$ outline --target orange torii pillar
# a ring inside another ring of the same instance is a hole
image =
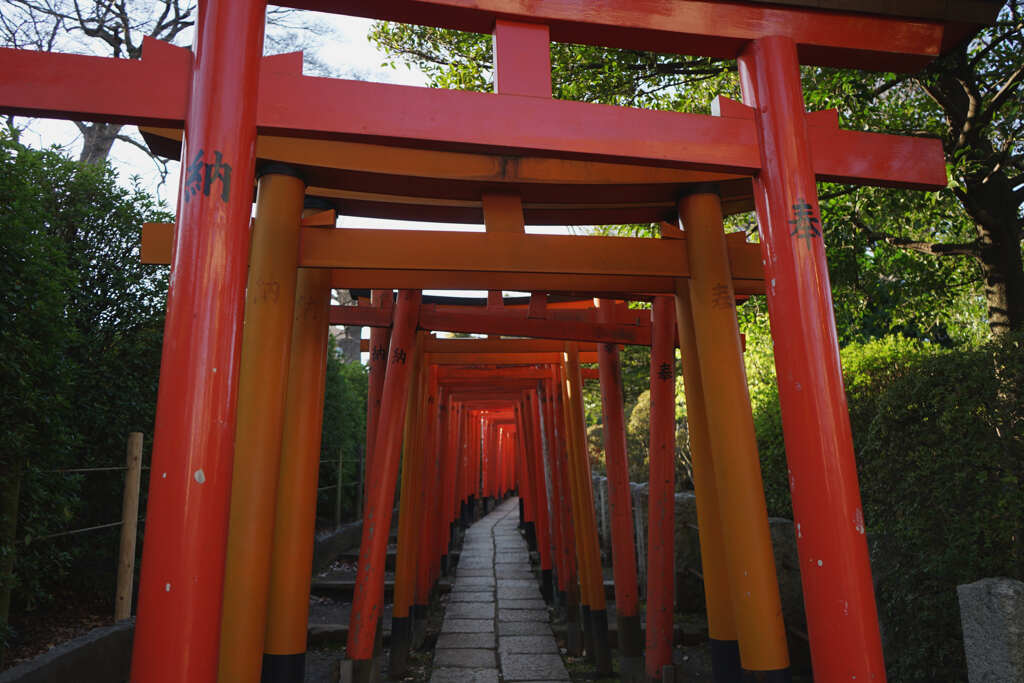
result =
[[[688,281],[680,279],[677,283],[676,306],[676,318],[682,362],[687,416],[687,426],[700,533],[699,538],[709,638],[711,647],[713,681],[717,683],[732,683],[742,678],[738,644],[725,552],[725,540],[722,529],[719,501],[704,395],[690,300],[690,286]]]
[[[699,187],[679,201],[679,215],[690,245],[690,298],[697,349],[706,404],[710,441],[719,498],[720,519],[727,543],[725,553],[742,665],[773,680],[787,680],[789,662],[761,473],[736,314],[735,299],[723,226],[720,200],[713,187]]]
[[[596,664],[599,675],[606,676],[612,672],[608,631],[607,613],[593,497],[591,470],[586,442],[581,375],[577,343],[567,343],[564,355],[565,372],[566,376],[564,397],[567,408],[567,423],[569,439],[569,477],[574,499],[574,517],[577,521],[576,530],[583,599],[584,640],[590,656]]]
[[[612,538],[612,552],[620,659],[620,676],[627,681],[642,675],[643,638],[638,607],[638,584],[631,496],[626,449],[622,381],[618,347],[612,344],[598,344],[598,352],[603,414],[603,425]],[[599,303],[599,320],[610,323],[614,318],[614,301],[602,298]]]
[[[350,621],[348,657],[353,663],[353,679],[362,683],[376,680],[379,673],[375,670],[374,647],[376,634],[383,606],[387,543],[390,531],[395,485],[398,475],[402,433],[401,426],[405,421],[406,400],[410,385],[411,355],[415,350],[415,330],[421,294],[418,290],[401,290],[396,306],[388,359],[388,371],[383,390],[376,442],[375,464],[371,471],[374,479],[368,483],[368,502],[363,525],[356,585]]]
[[[529,551],[537,551],[536,520],[536,499],[534,489],[535,479],[533,475],[533,466],[528,453],[531,440],[526,425],[525,409],[524,400],[516,404],[516,414],[517,432],[519,436],[519,446],[517,450],[517,455],[520,465],[519,495],[521,503],[521,519]]]
[[[438,369],[424,364],[425,400],[423,407],[423,423],[421,429],[422,469],[421,484],[417,492],[421,514],[418,540],[419,546],[415,597],[413,607],[413,648],[421,647],[426,631],[427,614],[440,555],[436,550],[438,543],[435,530],[437,502],[439,498],[436,494],[442,484],[440,477],[441,462],[436,442],[438,435],[437,422],[439,418],[438,403]]]
[[[646,671],[648,680],[662,680],[663,668],[671,666],[674,629],[674,558],[675,448],[674,327],[673,302],[670,297],[660,296],[654,298],[652,313],[650,392],[650,424],[648,518],[648,564],[646,626]]]
[[[230,516],[225,571],[218,681],[254,680],[261,675],[274,526],[275,506],[267,501],[275,501],[281,455],[281,438],[289,373],[292,321],[295,304],[299,227],[305,184],[292,169],[277,165],[260,174],[254,219],[241,358]]]
[[[557,386],[549,385],[549,390],[557,450],[554,461],[558,483],[560,512],[562,526],[564,574],[560,584],[564,593],[560,602],[565,606],[567,627],[567,653],[577,657],[583,652],[584,642],[580,621],[581,603],[581,577],[577,560],[577,541],[574,514],[575,506],[573,489],[569,479],[569,442],[565,393],[565,365],[558,365],[553,368]]]
[[[795,524],[813,667],[818,681],[885,681],[885,671],[848,412],[840,362],[812,157],[805,118],[796,43],[789,37],[775,36],[753,40],[739,56],[738,62],[744,101],[755,108],[762,170],[754,179],[754,193],[760,229],[769,307]]]
[[[205,0],[198,16],[190,91],[185,121],[187,148],[182,153],[182,170],[162,357],[147,513],[131,671],[132,681],[210,683],[216,679],[235,429],[236,404],[255,159],[256,116],[266,3]]]
[[[381,403],[381,397],[387,369],[388,349],[392,327],[371,327],[369,343],[368,386],[364,475],[366,481],[371,481],[371,471],[374,460],[375,447]],[[371,293],[371,306],[394,312],[394,298],[391,290],[374,289]],[[364,506],[370,501],[366,496]]]
[[[425,452],[422,435],[425,386],[425,376],[422,350],[424,333],[419,331],[415,350],[410,359],[412,376],[406,400],[407,404],[403,434],[404,448],[401,471],[397,552],[395,566],[394,599],[393,603],[389,674],[399,678],[407,671],[409,651],[412,647],[414,615],[412,611],[417,581],[419,523],[423,515],[422,503],[423,479]]]
[[[552,578],[551,533],[549,503],[544,466],[543,442],[541,434],[541,408],[537,390],[524,391],[524,399],[526,403],[527,421],[530,431],[528,435],[533,445],[532,454],[534,484],[533,488],[536,496],[536,511],[541,572],[541,591],[545,601],[550,602],[553,596]]]
[[[300,269],[297,276],[293,322],[278,483],[276,489],[276,504],[263,656],[262,682],[267,683],[300,683],[304,678],[310,587],[313,559],[313,536],[315,532],[318,476],[321,451],[322,422],[328,346],[331,273],[324,269]],[[310,222],[317,220],[315,200],[307,198],[306,204]],[[325,224],[333,226],[334,216],[331,210]]]

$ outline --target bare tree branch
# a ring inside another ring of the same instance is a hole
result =
[[[881,242],[897,248],[913,251],[933,256],[971,256],[976,258],[981,254],[978,246],[975,242],[963,243],[951,243],[933,242],[900,237],[874,229],[858,216],[854,215],[850,217],[852,223],[873,242]]]

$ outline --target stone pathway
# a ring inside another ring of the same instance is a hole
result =
[[[569,677],[550,627],[548,611],[540,593],[537,578],[531,570],[526,542],[518,531],[518,499],[514,498],[505,502],[467,530],[452,592],[435,650],[431,683],[496,683],[500,681],[568,681]]]

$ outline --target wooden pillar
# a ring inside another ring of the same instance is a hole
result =
[[[347,657],[354,662],[353,672],[356,681],[363,683],[376,680],[373,660],[375,635],[383,606],[386,553],[390,531],[395,485],[398,475],[401,446],[401,426],[405,421],[406,399],[411,379],[412,356],[415,351],[415,333],[421,294],[418,290],[402,290],[398,298],[388,360],[389,368],[382,393],[381,410],[378,424],[375,461],[368,480],[367,508],[362,531],[356,587],[351,616]]]
[[[716,456],[715,467],[721,518],[727,541],[725,554],[743,668],[783,680],[788,676],[788,654],[756,441],[735,308],[735,299],[718,195],[709,188],[699,188],[679,201],[679,215],[690,245],[690,296],[695,334],[705,398],[712,453]]]
[[[649,680],[660,680],[662,668],[672,664],[674,593],[674,584],[675,420],[674,319],[672,298],[660,296],[654,299],[652,310],[650,392],[650,436],[649,459],[647,600],[646,623],[646,672]]]
[[[210,683],[216,679],[235,429],[237,385],[249,244],[260,60],[262,55],[266,3],[204,0],[197,23],[190,98],[186,118],[178,218],[175,233],[159,389],[131,675],[132,681]]]
[[[630,485],[626,449],[622,381],[618,347],[612,344],[598,344],[599,373],[603,413],[603,426],[612,540],[612,554],[620,659],[620,675],[627,680],[641,675],[643,642],[638,603],[638,585]],[[599,320],[610,324],[614,319],[614,301],[602,298],[599,303]]]
[[[566,373],[567,427],[569,431],[571,448],[569,461],[570,477],[574,481],[577,500],[576,507],[580,522],[575,529],[581,542],[576,546],[582,551],[580,559],[581,577],[587,584],[584,590],[584,636],[586,640],[587,621],[590,622],[592,639],[591,650],[599,675],[606,676],[612,671],[607,625],[607,614],[593,497],[591,471],[587,449],[582,398],[582,378],[579,363],[578,344],[568,343],[564,354]]]
[[[799,531],[797,542],[814,673],[817,680],[886,680],[846,398],[844,389],[811,151],[808,139],[796,46],[791,38],[776,36],[752,41],[740,55],[739,65],[744,101],[756,108],[755,120],[761,152],[761,173],[755,180],[755,194],[768,287],[767,296],[774,342],[780,401],[795,522]]]
[[[310,587],[313,559],[313,538],[316,526],[317,494],[329,334],[330,272],[322,269],[299,269],[297,281],[283,430],[279,481],[276,490],[276,510],[265,635],[262,678],[262,683],[302,683],[304,676]]]
[[[276,499],[295,300],[299,226],[303,207],[305,183],[286,167],[274,167],[259,177],[251,251],[242,346],[229,529],[225,573],[218,681],[254,680],[261,671],[276,506],[267,503]]]
[[[676,319],[681,352],[687,411],[687,425],[697,509],[705,601],[712,658],[713,676],[715,683],[733,683],[742,679],[739,651],[725,552],[725,542],[719,509],[719,499],[700,367],[693,322],[689,282],[681,279],[677,282],[676,305]]]

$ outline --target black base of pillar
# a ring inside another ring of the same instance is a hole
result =
[[[617,638],[618,648],[623,656],[634,657],[642,657],[644,649],[644,635],[640,616],[629,616],[617,615],[617,621],[618,633]]]
[[[411,645],[413,650],[417,650],[421,648],[425,639],[429,609],[428,605],[417,604],[412,606],[411,613],[413,618],[412,637]]]
[[[378,663],[378,659],[375,657],[368,660],[352,660],[352,683],[376,683],[380,680],[381,674],[380,667]]]
[[[446,553],[440,557],[440,570],[441,576],[446,577],[449,575],[449,557]]]
[[[591,616],[591,611],[589,606],[583,605],[581,608],[581,623],[583,632],[584,650],[587,661],[594,663],[596,662],[595,651],[596,644],[594,640],[593,623]]]
[[[389,674],[391,678],[396,679],[401,678],[408,669],[408,660],[412,642],[412,619],[408,617],[393,617],[390,644]]]
[[[737,641],[727,641],[710,639],[713,679],[714,683],[741,683],[744,679],[740,661],[740,655]]]
[[[559,606],[564,608],[567,604],[567,598],[568,596],[567,591],[558,590],[556,593],[556,604]]]
[[[791,683],[792,679],[791,670],[789,668],[780,670],[754,671],[743,670],[743,679],[745,683]]]
[[[566,606],[567,646],[567,654],[574,657],[578,657],[584,652],[584,640],[580,620],[580,609],[578,604],[569,604],[567,601]]]
[[[519,515],[519,520],[518,526],[521,530],[525,527],[524,512],[524,503],[522,498],[520,497],[518,501]]]
[[[541,570],[541,582],[540,589],[542,596],[546,603],[551,604],[554,597],[553,577],[552,570],[548,569],[549,570]]]
[[[303,683],[305,676],[305,653],[285,655],[281,654],[265,654],[263,656],[261,683]]]
[[[610,677],[613,671],[609,638],[607,611],[603,610],[592,610],[590,615],[593,625],[593,633],[595,662],[599,677]]]
[[[537,552],[537,545],[536,528],[534,522],[529,521],[525,523],[525,536],[527,543],[529,552]]]

